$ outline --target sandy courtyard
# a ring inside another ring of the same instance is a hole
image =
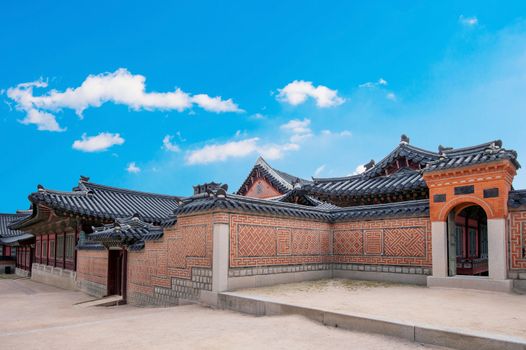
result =
[[[139,308],[130,306],[81,308],[72,304],[91,299],[82,293],[62,290],[23,279],[16,280],[0,279],[0,349],[50,349],[59,347],[67,349],[248,349],[324,349],[445,349],[405,341],[400,339],[348,331],[327,327],[298,316],[254,317],[227,311],[214,310],[196,305],[192,305],[169,308]]]
[[[456,289],[435,288],[375,282],[343,280],[334,279],[309,282],[295,283],[235,291],[236,294],[251,296],[274,301],[337,312],[373,316],[415,324],[437,326],[443,328],[455,328],[487,333],[516,336],[526,339],[526,295]]]

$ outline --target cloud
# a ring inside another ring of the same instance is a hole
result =
[[[392,101],[396,101],[397,97],[395,93],[391,92],[389,92],[386,94],[386,98]]]
[[[80,139],[73,142],[72,148],[84,152],[97,152],[104,151],[111,147],[115,145],[122,145],[125,141],[119,134],[115,134],[103,132],[95,136],[87,136],[85,132]]]
[[[173,136],[171,135],[166,135],[163,139],[163,146],[162,148],[168,151],[173,152],[180,152],[180,147],[172,142]]]
[[[266,119],[266,116],[260,113],[256,113],[252,115],[249,118],[253,120],[259,120]]]
[[[374,82],[367,82],[359,85],[360,88],[374,88],[380,86],[387,86],[388,84],[388,83],[385,79],[381,78]]]
[[[468,17],[463,16],[465,15],[460,15],[462,16],[459,16],[459,22],[464,25],[467,26],[472,27],[477,25],[478,23],[478,19],[476,16]]]
[[[350,175],[358,175],[366,171],[365,165],[363,163],[362,165],[358,165],[355,169],[355,171]]]
[[[324,164],[320,166],[315,170],[314,175],[314,177],[318,177],[324,170],[326,166],[325,164]]]
[[[306,118],[302,120],[296,119],[290,120],[290,121],[280,126],[281,129],[286,131],[292,134],[289,140],[293,143],[298,143],[303,141],[313,136],[312,131],[310,127],[310,122],[311,124],[311,120]]]
[[[134,174],[141,172],[141,169],[137,166],[135,162],[130,162],[125,170],[130,173],[136,173]]]
[[[270,160],[282,158],[287,151],[295,151],[299,149],[299,145],[293,143],[277,144],[260,144],[260,138],[256,137],[238,141],[231,141],[224,143],[207,145],[199,149],[188,152],[186,156],[186,163],[190,165],[202,164],[206,164],[225,161],[232,158],[240,158],[255,154],[259,154]]]
[[[316,101],[316,105],[321,108],[324,108],[338,106],[346,101],[342,97],[338,96],[337,90],[333,90],[323,85],[313,86],[312,82],[300,80],[295,80],[287,85],[282,89],[278,89],[279,92],[277,98],[279,101],[287,103],[291,105],[296,106],[306,102],[307,98],[312,98]]]
[[[121,68],[112,73],[108,72],[96,75],[89,75],[78,88],[68,88],[62,92],[53,89],[41,95],[34,95],[34,88],[48,88],[48,83],[41,80],[20,84],[7,90],[7,96],[15,102],[17,110],[25,112],[26,116],[20,123],[37,125],[38,130],[55,131],[64,131],[56,121],[56,116],[49,112],[57,112],[63,109],[72,109],[81,118],[85,110],[90,107],[97,108],[108,102],[125,105],[135,111],[175,110],[180,112],[192,108],[195,104],[207,111],[219,113],[226,112],[244,112],[231,99],[223,100],[219,97],[211,97],[205,94],[191,95],[179,89],[168,92],[146,92],[145,77],[137,74],[133,75],[127,69]]]
[[[332,131],[327,129],[321,131],[321,135],[324,136],[334,136],[347,137],[351,137],[352,135],[352,134],[349,130],[345,130],[337,132]]]

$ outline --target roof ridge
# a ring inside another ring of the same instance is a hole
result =
[[[115,191],[131,193],[135,194],[151,196],[156,197],[163,197],[173,199],[180,199],[184,197],[179,196],[162,194],[150,192],[142,191],[135,190],[117,187],[99,184],[91,182],[81,182],[88,188],[92,187],[106,189]],[[75,191],[73,192],[77,192],[79,191]]]
[[[484,149],[489,147],[493,144],[499,145],[499,148],[503,149],[501,140],[497,139],[492,141],[486,142],[478,145],[462,147],[458,148],[454,148],[446,150],[443,152],[447,155],[457,153],[462,153],[464,152],[471,151],[479,149],[484,148]]]

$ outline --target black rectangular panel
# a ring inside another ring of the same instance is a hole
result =
[[[455,187],[454,191],[455,195],[459,195],[470,194],[474,193],[474,185],[469,185],[467,186],[463,186]]]

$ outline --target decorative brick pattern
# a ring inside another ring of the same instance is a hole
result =
[[[320,232],[309,230],[300,230],[296,229],[292,231],[292,255],[317,255],[321,254],[321,239]]]
[[[239,214],[230,214],[230,268],[243,267],[308,264],[320,264],[329,262],[332,247],[331,242],[331,224],[322,222],[266,216]]]
[[[373,230],[366,230],[364,233],[364,250],[365,254],[378,255],[382,253],[382,231],[377,229]]]
[[[277,251],[278,255],[290,255],[291,253],[291,230],[289,229],[278,229],[277,232]]]
[[[107,250],[78,250],[77,255],[77,281],[88,281],[106,287],[107,283],[108,254]]]
[[[247,257],[268,256],[272,256],[276,255],[276,227],[272,227],[257,225],[239,225],[238,228],[239,252],[239,256]]]
[[[425,257],[425,232],[423,227],[417,227],[415,228],[392,228],[384,230],[384,254],[387,256],[416,257]]]
[[[361,255],[364,253],[363,246],[363,234],[361,230],[342,230],[334,232],[334,255]]]
[[[369,265],[385,265],[430,268],[432,264],[431,260],[431,226],[429,218],[424,217],[420,218],[392,219],[381,220],[357,221],[334,224],[334,254],[331,261],[337,264],[341,263]],[[362,239],[364,249],[361,251]]]
[[[523,272],[526,278],[526,210],[521,211],[514,211],[510,213],[510,225],[509,229],[510,235],[510,250],[511,270],[517,273]],[[510,278],[515,274],[510,273]]]

